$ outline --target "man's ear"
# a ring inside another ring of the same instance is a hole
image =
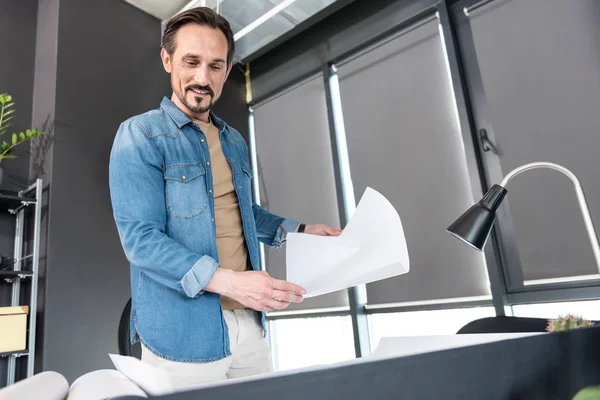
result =
[[[171,73],[171,57],[168,53],[163,47],[161,50],[161,57],[163,65],[164,68],[167,73]]]
[[[225,81],[227,80],[232,68],[232,64],[233,65],[231,62],[228,66],[228,68],[226,74]]]

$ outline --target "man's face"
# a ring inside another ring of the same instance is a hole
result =
[[[189,24],[182,27],[177,31],[175,39],[175,51],[170,57],[164,48],[161,52],[161,56],[165,70],[171,74],[171,84],[173,91],[172,101],[190,117],[199,118],[207,113],[220,96],[225,82],[232,67],[227,64],[228,43],[224,34],[220,30],[194,24]]]

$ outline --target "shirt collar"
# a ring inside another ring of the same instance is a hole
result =
[[[165,96],[161,102],[160,106],[170,117],[180,129],[187,124],[193,121],[170,100],[170,99]],[[212,122],[221,132],[225,129],[227,125],[224,121],[216,116],[212,110],[209,113]]]

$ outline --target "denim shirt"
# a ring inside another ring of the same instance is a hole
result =
[[[207,140],[201,128],[168,99],[164,98],[159,108],[131,118],[121,124],[115,137],[110,157],[109,172],[110,191],[114,217],[123,249],[130,264],[132,303],[131,322],[131,343],[141,341],[150,351],[166,359],[183,362],[211,362],[230,356],[228,329],[223,317],[220,295],[203,290],[219,265],[216,241],[212,171]],[[285,240],[285,233],[295,229],[299,222],[274,215],[253,203],[251,181],[253,174],[248,158],[248,148],[241,134],[211,113],[212,122],[218,128],[223,152],[231,168],[243,223],[243,231],[249,257],[249,263],[254,270],[260,270],[259,257],[259,242],[280,248]],[[264,312],[260,318],[266,333]]]

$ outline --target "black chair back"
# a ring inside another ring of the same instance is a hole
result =
[[[125,307],[120,320],[118,332],[118,343],[119,351],[120,355],[131,356],[141,359],[141,345],[138,341],[136,344],[131,344],[130,337],[130,326],[131,304],[131,300],[130,298]]]
[[[494,317],[488,317],[472,321],[468,323],[459,330],[456,334],[500,333],[538,332],[545,332],[548,324],[548,320],[544,318],[531,318],[504,316],[498,316]]]

